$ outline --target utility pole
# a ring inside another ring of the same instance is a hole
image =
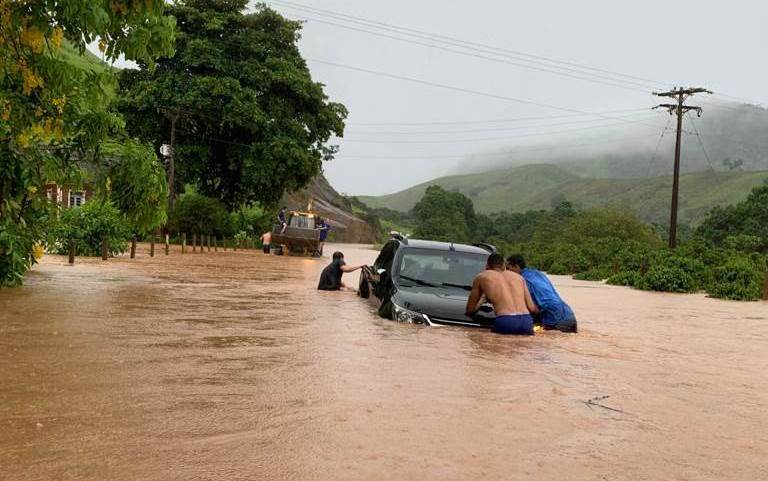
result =
[[[677,229],[679,189],[680,166],[683,117],[688,111],[696,111],[699,118],[702,112],[702,108],[697,106],[687,106],[684,104],[686,99],[698,93],[705,93],[712,94],[712,92],[703,88],[676,88],[667,92],[654,92],[654,96],[676,98],[677,103],[673,104],[662,104],[654,108],[666,108],[671,115],[677,115],[677,126],[673,181],[673,187],[670,220],[669,235],[669,247],[675,250],[677,243]]]
[[[176,125],[179,115],[178,111],[171,109],[163,109],[162,111],[166,118],[171,121],[170,143],[168,153],[168,171],[167,175],[168,179],[169,194],[168,199],[168,210],[169,216],[173,209],[175,202],[175,164],[174,155],[176,135]]]

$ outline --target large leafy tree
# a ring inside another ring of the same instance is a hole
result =
[[[66,183],[78,174],[80,163],[99,158],[95,154],[105,137],[122,126],[120,117],[109,111],[106,94],[111,72],[87,72],[69,63],[62,50],[65,41],[83,52],[87,44],[96,40],[107,58],[114,59],[123,54],[128,58],[151,64],[153,57],[172,54],[174,19],[164,15],[165,3],[159,0],[0,0],[0,286],[17,285],[33,261],[32,248],[43,236],[48,204],[42,194],[42,186],[49,181]]]
[[[707,216],[697,231],[699,235],[719,245],[723,245],[740,237],[748,236],[755,239],[754,250],[768,252],[768,184],[754,189],[746,200],[731,206],[714,208]]]
[[[476,236],[477,219],[472,200],[461,193],[447,191],[439,186],[435,185],[427,188],[425,193],[421,200],[414,206],[413,213],[417,222],[417,226],[414,233],[416,237],[432,240],[461,243],[470,242]]]
[[[164,170],[150,146],[133,140],[129,139],[117,144],[108,144],[104,150],[109,165],[103,171],[105,176],[103,189],[106,195],[124,215],[129,226],[135,235],[145,235],[160,227],[167,221],[166,204],[168,189]]]
[[[329,101],[321,84],[314,82],[297,46],[301,25],[260,4],[253,13],[246,13],[247,0],[180,0],[169,11],[177,20],[178,30],[175,56],[159,60],[157,68],[126,71],[121,76],[122,101],[120,105],[131,133],[153,143],[158,153],[172,142],[176,175],[174,189],[185,183],[193,184],[201,194],[219,199],[231,208],[254,201],[273,206],[285,191],[299,189],[320,172],[322,161],[331,158],[336,149],[327,145],[332,135],[342,136],[347,111],[343,105]]]

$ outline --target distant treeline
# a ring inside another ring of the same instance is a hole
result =
[[[565,199],[552,209],[516,213],[502,212],[490,215],[476,214],[471,199],[460,193],[448,191],[438,186],[430,186],[411,212],[402,213],[386,209],[368,209],[357,199],[352,200],[358,208],[365,210],[370,219],[418,238],[464,243],[487,242],[496,245],[504,254],[521,253],[528,257],[529,263],[552,274],[571,274],[580,279],[591,280],[606,280],[612,284],[627,285],[641,289],[674,292],[706,291],[714,297],[744,300],[760,299],[768,258],[768,184],[754,190],[745,201],[729,207],[712,209],[697,229],[683,227],[681,245],[674,251],[666,247],[667,229],[642,222],[632,213],[603,209],[579,209]]]

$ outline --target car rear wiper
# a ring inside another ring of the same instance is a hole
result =
[[[468,285],[457,284],[449,283],[441,283],[442,286],[459,288],[470,291],[472,290],[472,286]]]
[[[400,275],[399,278],[402,279],[413,282],[419,285],[431,287],[439,287],[438,285],[419,279],[413,278],[408,276]]]

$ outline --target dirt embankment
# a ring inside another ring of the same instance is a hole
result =
[[[376,243],[378,236],[377,228],[354,213],[350,202],[333,188],[324,176],[320,175],[313,180],[306,188],[298,192],[286,194],[282,200],[283,205],[295,210],[306,210],[312,200],[313,210],[329,220],[332,226],[331,239],[342,243]]]

